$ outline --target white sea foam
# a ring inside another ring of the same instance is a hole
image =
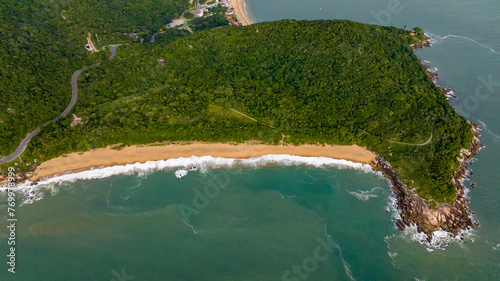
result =
[[[441,43],[443,40],[442,41],[442,37],[439,36],[431,33],[424,33],[425,36],[429,38],[428,42],[429,41],[431,45],[432,47],[435,44]]]
[[[450,34],[445,36],[441,36],[433,34],[426,34],[428,33],[424,34],[430,38],[430,40],[431,46],[435,44],[439,44],[443,42],[447,39],[449,38],[453,38],[466,40],[472,42],[477,45],[487,49],[493,53],[498,55],[500,53],[495,50],[489,46],[486,45],[478,42],[468,37]]]
[[[452,98],[456,100],[458,100],[458,97],[453,90],[450,89],[449,92],[446,93],[446,97],[448,98]]]
[[[359,192],[352,191],[348,191],[346,190],[348,193],[354,196],[358,199],[364,201],[366,201],[370,199],[371,198],[377,197],[379,196],[375,193],[382,187],[375,187],[368,191],[357,191]]]
[[[452,233],[442,230],[434,231],[432,239],[428,242],[426,233],[419,233],[416,226],[412,224],[403,231],[403,237],[409,237],[411,240],[416,241],[425,246],[427,251],[431,252],[435,250],[444,250],[453,243],[457,243],[458,245],[463,246],[464,241],[476,242],[474,241],[477,236],[471,228],[465,229],[459,231],[457,236],[453,237]]]
[[[273,154],[245,159],[226,158],[206,156],[200,157],[193,156],[185,158],[184,157],[157,161],[150,161],[143,163],[139,163],[93,169],[76,173],[69,173],[42,180],[36,185],[29,181],[21,184],[16,187],[18,191],[25,195],[24,204],[32,203],[43,198],[43,190],[50,190],[51,193],[59,191],[59,186],[81,180],[98,179],[110,177],[116,175],[130,175],[134,174],[143,177],[155,171],[181,169],[187,171],[191,167],[196,167],[203,172],[209,169],[213,169],[237,167],[256,167],[276,165],[283,166],[297,166],[332,167],[340,169],[352,169],[361,170],[367,173],[374,171],[370,165],[353,162],[341,159],[336,159],[325,157],[306,157],[281,154]],[[0,187],[0,191],[5,191],[6,187]]]
[[[66,174],[43,180],[38,184],[45,185],[53,183],[72,182],[79,180],[96,179],[109,177],[114,175],[129,174],[143,174],[161,170],[180,169],[189,169],[189,167],[196,166],[202,170],[237,167],[254,167],[274,165],[287,166],[297,166],[304,165],[318,167],[333,167],[341,169],[346,168],[361,170],[367,172],[374,172],[370,165],[353,162],[341,159],[336,159],[325,157],[307,157],[287,155],[274,155],[272,154],[259,157],[254,157],[246,159],[224,158],[207,156],[199,157],[193,156],[186,158],[182,157],[173,159],[154,161],[101,168],[70,174]],[[26,182],[18,187],[31,185],[31,182]]]
[[[47,187],[43,189],[41,189],[35,186],[25,186],[17,190],[22,194],[22,201],[21,205],[27,204],[31,204],[44,198],[44,190],[49,190],[51,195],[55,195],[60,191],[59,187],[52,185],[47,185]]]
[[[469,228],[460,230],[457,236],[453,237],[452,233],[442,230],[434,231],[431,241],[427,241],[427,235],[424,233],[418,233],[416,225],[412,225],[403,230],[403,235],[410,238],[411,240],[416,241],[425,246],[427,251],[431,252],[435,250],[444,250],[453,243],[457,243],[458,245],[463,246],[465,241],[475,242],[476,235],[473,229]]]
[[[394,260],[394,258],[399,254],[395,252],[396,253],[388,252],[387,253],[392,260]]]
[[[409,237],[411,240],[416,241],[425,246],[427,251],[431,252],[435,250],[444,250],[453,243],[457,243],[462,246],[464,241],[474,242],[477,235],[472,228],[460,230],[457,236],[453,237],[452,233],[442,230],[434,231],[433,236],[430,242],[427,239],[427,235],[424,233],[418,233],[416,225],[412,224],[398,235],[386,236],[384,240],[389,248],[389,240],[395,237]],[[401,211],[397,207],[397,199],[394,193],[392,193],[389,200],[386,210],[392,214],[392,218],[394,222],[402,218],[401,215]],[[394,228],[398,229],[395,223],[394,224]],[[471,214],[472,222],[474,219]],[[389,181],[390,186],[392,187],[392,185]]]
[[[397,200],[396,195],[394,191],[394,188],[391,181],[384,177],[384,178],[387,182],[387,184],[391,187],[391,191],[388,202],[387,203],[386,212],[390,213],[393,215],[391,216],[394,221],[401,218],[401,214],[399,210],[398,211]]]
[[[188,171],[184,169],[179,170],[175,171],[175,176],[180,179],[184,177],[188,174]]]
[[[216,158],[211,156],[180,158],[131,164],[95,169],[72,174],[66,174],[43,180],[36,185],[32,185],[29,181],[17,186],[17,190],[24,195],[23,204],[30,204],[43,198],[44,192],[48,190],[53,195],[57,194],[62,186],[67,185],[78,180],[100,179],[123,174],[130,175],[134,174],[143,176],[155,171],[181,169],[186,171],[190,167],[196,166],[202,171],[213,169],[239,167],[258,167],[275,165],[284,166],[295,166],[332,167],[340,169],[355,169],[369,173],[382,174],[373,170],[370,165],[355,163],[347,160],[324,157],[307,157],[287,155],[266,155],[259,157],[255,157],[247,159],[223,158]],[[408,236],[426,246],[429,251],[436,249],[443,250],[454,241],[459,242],[462,238],[473,242],[475,235],[472,230],[460,230],[458,237],[452,237],[450,233],[443,231],[436,231],[431,242],[426,241],[427,236],[422,233],[417,233],[416,226],[410,226],[403,232],[403,236]],[[369,191],[347,192],[363,201],[378,195],[374,194],[381,187],[376,187]],[[401,218],[396,202],[396,197],[392,193],[387,210],[391,212],[394,220]],[[344,264],[347,273],[351,279],[350,265]],[[0,187],[0,191],[5,191],[5,187]],[[386,179],[388,183],[392,187],[390,181]],[[198,232],[193,228],[194,233]]]
[[[453,237],[451,233],[443,230],[433,231],[433,237],[430,242],[427,239],[427,235],[423,233],[417,233],[417,226],[411,226],[406,228],[405,233],[409,235],[412,240],[417,241],[426,247],[427,251],[431,252],[435,250],[444,250],[453,243],[457,243],[458,245],[463,246],[463,242],[466,241],[475,242],[475,239],[477,236],[472,229],[460,230],[457,236]]]
[[[480,120],[478,120],[479,124],[480,124],[482,129],[483,129],[489,134],[492,136],[494,141],[496,142],[500,140],[500,136],[496,134],[489,129],[488,128],[486,124]]]

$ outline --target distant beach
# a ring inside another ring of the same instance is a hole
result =
[[[68,173],[79,172],[96,168],[130,164],[137,163],[144,163],[148,161],[156,161],[176,158],[196,156],[206,156],[243,159],[274,154],[283,154],[310,157],[327,157],[337,159],[342,159],[358,163],[369,164],[375,160],[376,155],[365,148],[355,145],[349,146],[327,145],[302,145],[298,146],[288,145],[282,146],[274,145],[252,144],[248,143],[242,144],[204,143],[191,143],[187,144],[152,145],[148,146],[142,145],[125,147],[120,149],[114,149],[110,147],[98,149],[82,153],[73,153],[49,160],[43,163],[35,170],[33,175],[30,180],[34,181]]]
[[[250,25],[253,23],[250,19],[247,12],[244,0],[231,0],[231,5],[235,11],[235,14],[238,20],[242,25],[247,26],[245,25]]]

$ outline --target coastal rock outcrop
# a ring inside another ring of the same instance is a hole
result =
[[[457,195],[453,202],[453,206],[445,203],[433,208],[416,194],[409,194],[405,184],[399,180],[396,172],[386,160],[379,156],[372,165],[374,169],[383,173],[392,183],[397,200],[397,206],[401,213],[401,219],[396,222],[397,227],[401,230],[405,229],[404,225],[408,226],[413,225],[417,225],[417,231],[425,233],[428,237],[428,240],[432,239],[433,232],[441,229],[449,232],[456,236],[460,230],[464,229],[473,228],[479,224],[471,219],[471,212],[468,208],[469,201],[465,200],[465,187],[461,182],[466,176],[467,165],[474,155],[476,155],[482,145],[479,139],[480,134],[478,125],[469,122],[474,133],[474,138],[468,150],[462,149],[459,169],[456,171],[452,180],[457,189]]]
[[[425,36],[425,40],[417,42],[418,43],[412,44],[409,46],[413,49],[414,49],[426,47],[430,47],[432,45],[431,40],[431,38],[427,36]]]
[[[16,184],[24,182],[32,178],[33,175],[35,170],[35,169],[39,166],[36,165],[32,166],[30,170],[25,172],[22,172],[20,168],[16,167],[15,169],[16,173],[15,171],[14,181]],[[6,187],[8,182],[9,182],[9,176],[7,173],[3,172],[0,171],[0,187]]]

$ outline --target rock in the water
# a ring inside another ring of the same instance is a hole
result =
[[[417,232],[420,233],[424,232],[424,229],[419,223],[417,227]]]
[[[448,228],[448,224],[446,220],[442,222],[441,226],[443,229],[447,229]]]
[[[476,188],[476,183],[472,183],[471,186],[472,188]]]
[[[406,226],[410,226],[410,223],[407,217],[403,217],[403,221]]]
[[[396,224],[400,231],[401,229],[401,231],[405,230],[406,227],[404,223],[400,219],[398,220],[397,220]]]

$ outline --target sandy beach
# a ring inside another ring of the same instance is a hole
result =
[[[356,145],[350,146],[313,145],[287,146],[282,146],[255,144],[251,144],[247,143],[243,144],[201,143],[193,143],[189,144],[175,144],[151,146],[132,146],[117,150],[110,147],[98,149],[82,153],[73,153],[49,160],[37,167],[31,180],[33,181],[42,179],[71,172],[78,172],[95,168],[146,162],[151,161],[165,160],[175,158],[195,156],[206,156],[242,159],[272,154],[286,154],[298,156],[313,157],[326,157],[338,159],[342,159],[363,164],[368,164],[375,160],[375,154],[365,148]]]
[[[247,26],[245,25],[250,25],[253,23],[248,16],[245,5],[244,0],[231,0],[230,2],[235,11],[235,14],[238,20],[242,25]]]

